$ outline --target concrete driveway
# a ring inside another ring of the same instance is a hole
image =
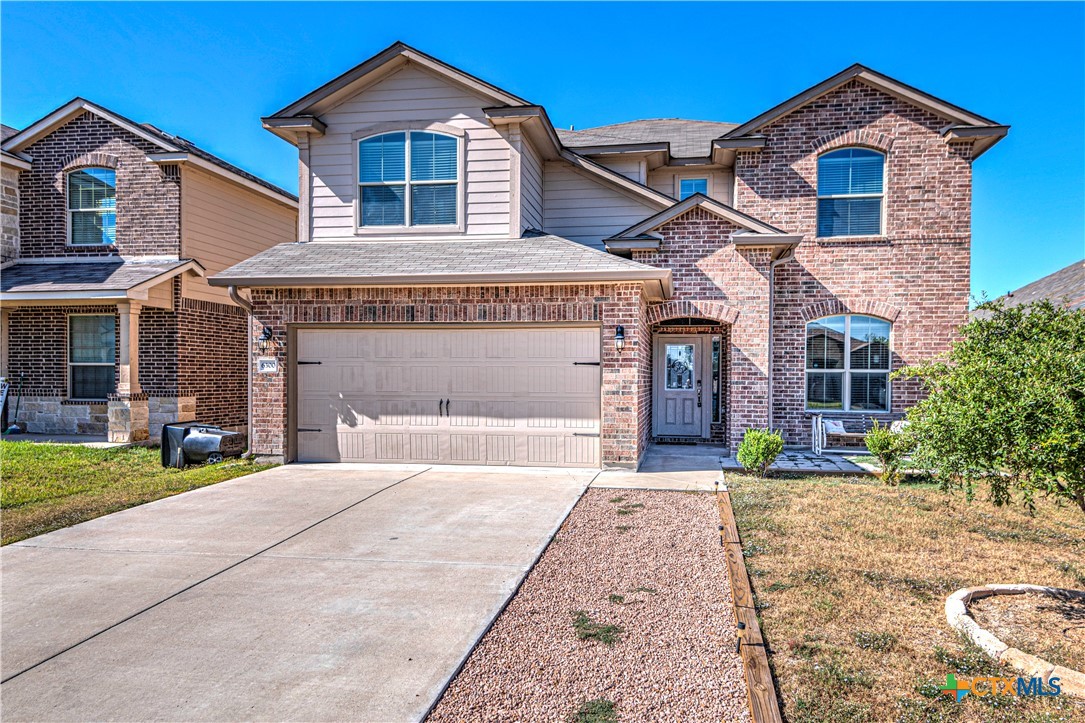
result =
[[[502,607],[594,476],[594,471],[351,465],[290,465],[186,493],[5,547],[0,554],[2,582],[2,694],[4,720],[417,720],[425,714],[465,656]]]

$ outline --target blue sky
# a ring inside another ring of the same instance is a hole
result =
[[[5,124],[21,128],[77,95],[189,139],[235,163],[289,189],[296,190],[296,150],[262,129],[258,121],[399,39],[545,107],[556,126],[581,128],[644,117],[676,117],[741,122],[858,61],[974,112],[1012,126],[1011,135],[974,164],[973,291],[998,295],[1085,257],[1085,3],[799,3],[654,4],[492,3],[28,3],[5,0],[0,7],[0,116]]]

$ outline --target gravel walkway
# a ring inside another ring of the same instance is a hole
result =
[[[717,539],[718,511],[713,494],[591,489],[582,498],[515,597],[479,645],[427,720],[432,721],[573,721],[582,703],[602,699],[613,703],[618,720],[749,721],[746,690],[739,658],[734,652],[735,634],[725,560]],[[597,639],[579,639],[573,625],[575,611],[585,611],[591,623],[620,626],[623,631],[611,647]]]

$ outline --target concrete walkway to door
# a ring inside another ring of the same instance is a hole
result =
[[[2,700],[5,720],[418,720],[425,714],[474,644],[500,610],[597,472],[593,470],[556,470],[345,465],[289,465],[169,498],[5,547],[0,553],[2,589]]]

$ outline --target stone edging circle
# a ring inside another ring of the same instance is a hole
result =
[[[1015,595],[1033,593],[1064,600],[1085,600],[1085,591],[1074,590],[1025,584],[993,584],[958,590],[947,598],[945,608],[948,624],[974,643],[990,657],[1000,663],[1008,665],[1029,676],[1041,678],[1046,683],[1053,677],[1057,677],[1063,693],[1085,699],[1085,674],[1050,662],[1009,646],[979,625],[968,611],[967,606],[971,601],[997,595]]]

